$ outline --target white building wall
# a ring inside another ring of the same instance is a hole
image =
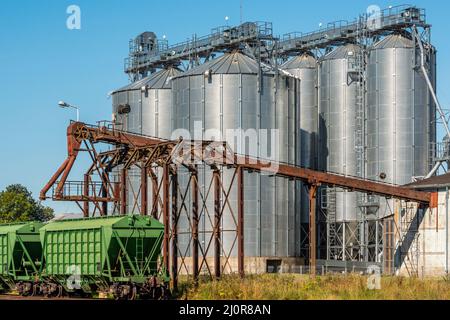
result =
[[[448,193],[442,190],[439,194],[439,199],[438,208],[424,210],[417,210],[417,206],[413,207],[402,202],[397,202],[396,223],[399,231],[396,236],[397,244],[397,255],[395,259],[397,274],[407,276],[416,275],[422,277],[433,277],[444,276],[448,274],[449,258],[448,249],[450,245],[448,234],[448,224],[449,208]],[[408,239],[413,239],[410,246]]]

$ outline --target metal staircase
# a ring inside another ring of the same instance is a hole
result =
[[[420,254],[419,241],[418,241],[420,236],[419,227],[417,224],[419,212],[416,205],[412,204],[407,204],[406,209],[402,215],[401,213],[399,226],[396,226],[399,231],[399,239],[397,243],[397,249],[401,254],[401,260],[404,256],[404,264],[410,276],[418,276],[419,269],[418,264]]]

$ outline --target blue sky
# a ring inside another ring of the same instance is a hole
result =
[[[224,17],[229,16],[229,25],[238,25],[240,19],[239,0],[215,1],[195,0],[191,1],[107,0],[41,0],[23,0],[19,1],[3,0],[0,9],[0,38],[1,42],[0,59],[1,68],[0,87],[0,135],[2,139],[0,150],[0,190],[11,183],[20,183],[28,187],[36,196],[66,156],[66,144],[65,131],[70,119],[75,119],[75,111],[58,109],[57,104],[58,100],[64,100],[81,107],[81,120],[90,123],[111,118],[111,101],[107,95],[110,91],[127,83],[129,78],[123,73],[123,59],[128,55],[128,40],[143,31],[153,31],[159,36],[165,35],[171,44],[191,38],[194,33],[201,35],[208,34],[211,28],[225,24]],[[319,24],[337,20],[352,20],[373,3],[383,8],[404,3],[395,1],[337,0],[306,1],[292,0],[278,1],[244,0],[243,16],[245,21],[271,21],[274,25],[274,33],[280,35],[294,31],[306,32],[317,29]],[[447,89],[450,83],[450,50],[448,13],[450,4],[444,1],[431,0],[425,1],[421,0],[412,3],[427,10],[428,21],[433,25],[433,42],[438,50],[438,93],[443,107],[449,107],[450,93]],[[73,3],[81,8],[81,30],[67,30],[66,25],[66,8]],[[59,213],[73,212],[78,210],[73,204],[45,202]],[[73,179],[82,179],[82,169],[75,168]]]

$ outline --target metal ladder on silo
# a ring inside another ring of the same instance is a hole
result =
[[[368,19],[363,15],[359,17],[357,25],[357,44],[360,46],[361,50],[355,53],[354,60],[349,59],[349,62],[354,64],[348,68],[354,72],[353,82],[354,80],[356,83],[356,92],[355,129],[354,145],[356,161],[356,176],[365,178],[365,71],[366,63],[365,54],[367,45],[366,40],[368,36],[366,23]],[[360,225],[359,230],[365,230],[367,196],[362,193],[356,193],[357,203],[359,210],[360,217],[359,221]],[[364,239],[358,236],[359,246],[359,256],[365,260],[368,258],[367,251],[368,240],[365,234],[361,235]]]
[[[361,48],[361,50],[355,53],[354,59],[349,59],[349,69],[354,73],[353,80],[356,84],[356,99],[355,122],[355,134],[354,145],[356,156],[356,175],[359,177],[364,177],[365,173],[365,129],[365,61],[365,49],[366,45],[365,40],[367,37],[367,29],[365,25],[365,20],[363,16],[360,16],[358,26],[358,44]],[[359,204],[364,204],[364,198],[360,199],[362,194],[358,194],[358,199],[362,200]]]

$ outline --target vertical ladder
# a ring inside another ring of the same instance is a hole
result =
[[[356,84],[356,99],[355,122],[355,134],[354,145],[356,156],[356,175],[359,177],[365,177],[365,69],[366,61],[365,57],[367,33],[366,21],[362,15],[359,19],[357,44],[360,46],[361,50],[355,53],[353,59],[349,59],[349,69],[354,74],[352,79]],[[363,200],[358,203],[363,205],[364,201],[361,193],[358,193],[358,200]]]
[[[139,235],[136,239],[136,261],[140,268],[142,268],[144,264],[144,249],[143,240],[144,242],[143,236]]]
[[[349,63],[352,63],[351,69],[354,74],[353,79],[356,83],[356,94],[355,127],[354,146],[356,161],[356,176],[365,178],[365,92],[365,78],[366,60],[365,56],[366,52],[368,34],[367,33],[367,17],[364,15],[360,15],[357,25],[357,43],[360,47],[360,51],[355,52],[355,55],[353,61],[349,60]],[[359,236],[357,236],[359,243],[359,259],[368,260],[367,247],[369,240],[365,230],[366,222],[366,208],[367,198],[365,194],[361,193],[356,193],[357,203],[360,216],[358,229],[359,231]]]

